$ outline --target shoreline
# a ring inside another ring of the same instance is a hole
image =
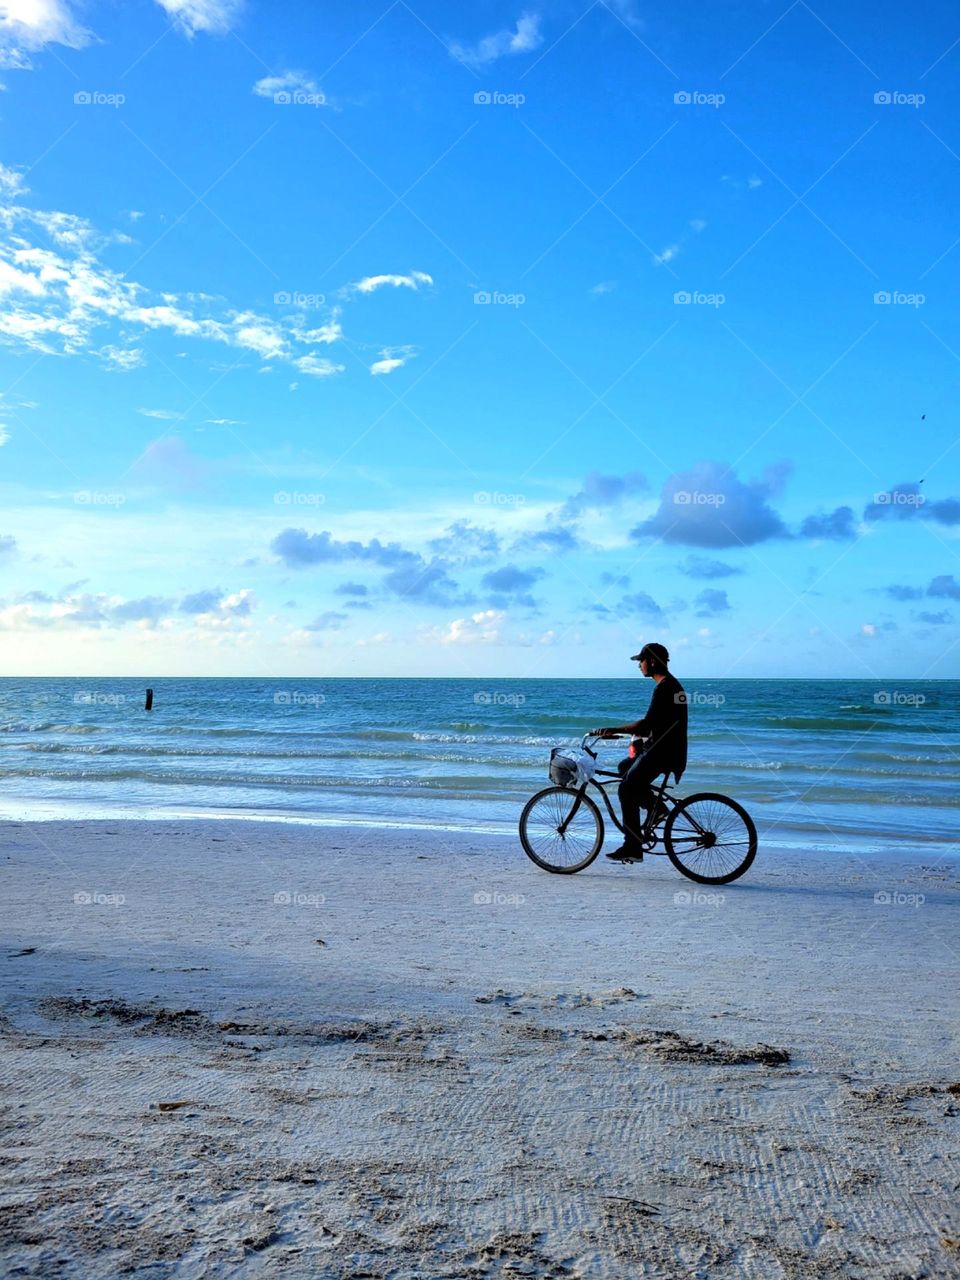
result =
[[[522,856],[517,835],[517,822],[481,822],[430,820],[415,821],[399,817],[325,814],[275,813],[261,810],[209,809],[122,808],[113,809],[92,804],[88,807],[37,802],[36,806],[18,811],[0,808],[0,826],[67,823],[87,824],[100,822],[140,824],[200,823],[204,822],[291,826],[331,830],[395,831],[402,833],[436,833],[454,836],[476,836],[513,841],[518,854]],[[859,842],[833,834],[833,840],[815,836],[807,829],[783,830],[770,837],[759,827],[759,858],[766,852],[813,853],[832,857],[881,858],[901,851],[905,833],[896,829],[882,836],[864,836]],[[918,856],[960,860],[960,842],[937,836],[918,839]],[[605,837],[598,863],[619,835],[604,811]],[[666,855],[654,854],[668,863]]]
[[[109,820],[0,825],[6,884],[0,1014],[0,1083],[10,1099],[0,1200],[7,1222],[0,1249],[5,1270],[22,1276],[198,1278],[221,1266],[241,1276],[398,1277],[523,1274],[548,1280],[688,1275],[712,1280],[960,1276],[955,1162],[948,1154],[960,1134],[960,1073],[956,1072],[958,868],[904,849],[873,859],[764,850],[744,881],[714,888],[683,880],[664,857],[627,869],[598,861],[576,877],[540,873],[510,839],[468,834],[280,824],[191,820],[158,823]]]

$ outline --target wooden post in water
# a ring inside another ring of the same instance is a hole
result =
[[[147,688],[146,692],[145,711],[151,711],[153,707],[153,688]]]

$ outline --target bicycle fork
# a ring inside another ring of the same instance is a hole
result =
[[[565,838],[565,833],[567,828],[575,816],[581,804],[585,792],[585,788],[578,791],[576,799],[570,811],[566,817],[561,823],[557,829],[558,834],[561,838]]]

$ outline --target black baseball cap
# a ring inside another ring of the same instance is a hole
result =
[[[656,642],[645,644],[639,652],[630,658],[631,661],[638,661],[644,658],[653,658],[665,665],[669,663],[669,652],[665,646]]]

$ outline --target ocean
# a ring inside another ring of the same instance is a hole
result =
[[[617,680],[317,679],[109,679],[9,678],[0,680],[0,812],[5,818],[242,816],[496,831],[514,830],[525,799],[548,783],[549,748],[573,741],[594,725],[627,723],[645,713],[653,685],[637,677]],[[678,795],[707,790],[731,794],[751,811],[763,841],[783,846],[868,850],[895,840],[915,849],[956,851],[960,805],[960,681],[718,680],[686,680],[690,704],[690,756]],[[602,757],[612,767],[625,753],[622,745],[609,744]],[[154,710],[143,710],[147,682],[154,688]]]

